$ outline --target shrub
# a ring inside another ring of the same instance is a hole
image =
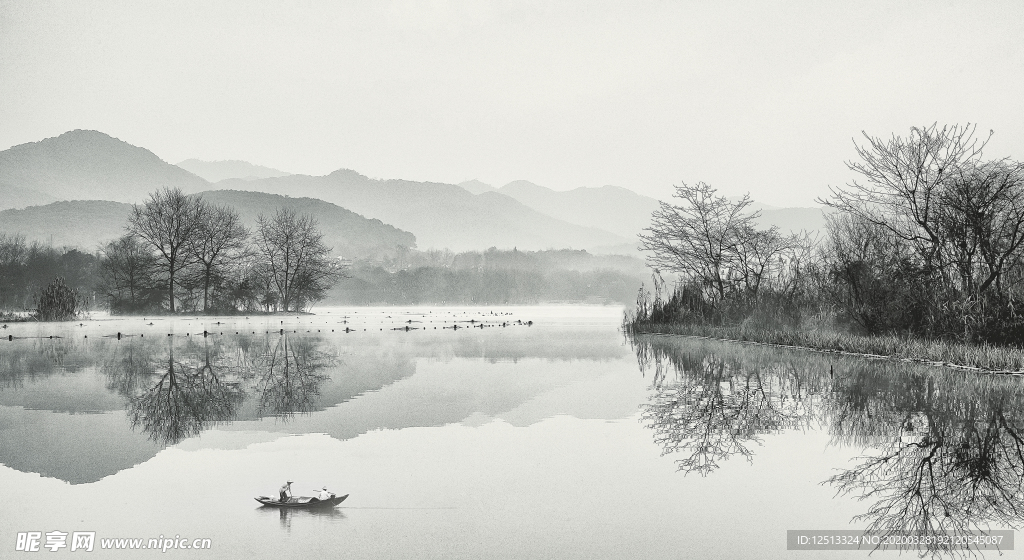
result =
[[[63,277],[57,277],[45,288],[38,299],[37,316],[40,321],[63,321],[75,318],[81,312],[81,298],[77,290],[66,285]]]

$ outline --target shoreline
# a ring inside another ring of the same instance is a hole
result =
[[[647,323],[639,325],[624,321],[621,329],[628,334],[670,335],[697,339],[714,340],[773,347],[805,350],[822,353],[919,364],[993,375],[1024,375],[1024,350],[1019,348],[907,338],[892,336],[867,336],[815,331],[752,330],[739,327],[721,327],[668,323]]]

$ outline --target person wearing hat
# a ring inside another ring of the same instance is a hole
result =
[[[325,485],[319,493],[317,497],[321,501],[326,501],[334,497],[334,494],[328,491]]]
[[[280,502],[286,502],[291,496],[291,491],[290,487],[293,481],[287,481],[285,485],[280,488],[279,492]]]

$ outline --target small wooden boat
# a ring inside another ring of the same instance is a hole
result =
[[[288,508],[323,508],[336,506],[347,498],[348,494],[341,496],[334,496],[327,500],[321,500],[315,497],[292,497],[283,502],[278,499],[261,496],[254,499],[265,506]]]

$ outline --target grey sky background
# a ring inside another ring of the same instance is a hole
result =
[[[985,155],[1024,157],[1024,3],[878,2],[533,2],[231,2],[57,2],[0,0],[0,149],[81,128],[95,129],[148,149],[172,163],[188,158],[240,159],[297,173],[324,174],[344,166],[373,177],[455,182],[476,178],[496,186],[521,178],[558,190],[614,183],[660,199],[670,195],[673,183],[705,181],[729,196],[750,191],[755,199],[777,205],[804,206],[850,178],[844,165],[861,130],[884,137],[930,123],[978,123],[980,137],[996,130]]]

